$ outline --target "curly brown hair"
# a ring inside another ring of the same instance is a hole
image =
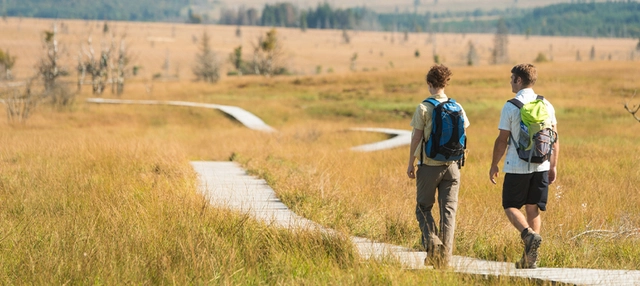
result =
[[[452,74],[451,70],[444,65],[440,64],[441,65],[435,65],[431,67],[427,75],[426,74],[426,79],[427,83],[431,85],[432,87],[437,89],[444,88],[448,83]]]
[[[536,83],[537,77],[537,73],[536,69],[534,65],[527,63],[523,63],[525,64],[520,64],[513,67],[511,71],[511,73],[517,77],[521,78],[523,86],[528,87],[532,86]]]

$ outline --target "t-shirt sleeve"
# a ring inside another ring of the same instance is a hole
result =
[[[417,106],[412,118],[412,120],[410,124],[414,129],[423,130],[424,130],[425,126],[424,116],[423,115],[425,111],[421,104]]]
[[[464,122],[464,128],[468,128],[470,126],[470,122],[466,114],[466,112],[462,106],[460,105],[459,105],[462,111],[463,118]]]
[[[546,102],[546,98],[545,101],[549,115],[550,115],[551,124],[553,125],[557,125],[557,120],[555,114],[555,109],[552,104],[547,101]]]
[[[512,107],[511,109],[509,105],[513,105],[510,103],[508,103],[503,106],[501,113],[498,129],[501,130],[511,131],[512,121],[512,119],[510,115],[512,112]],[[513,108],[517,108],[518,107],[513,106]]]

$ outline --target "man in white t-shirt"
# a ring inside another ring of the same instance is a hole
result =
[[[521,260],[516,263],[516,267],[522,269],[531,269],[537,267],[538,249],[542,241],[540,234],[541,222],[540,211],[545,211],[548,194],[548,186],[557,179],[557,162],[560,145],[557,139],[553,146],[553,152],[549,160],[539,164],[527,162],[519,158],[516,148],[516,144],[510,140],[510,135],[517,143],[520,126],[520,111],[518,107],[508,101],[502,108],[499,126],[499,134],[494,145],[490,174],[490,181],[495,185],[499,170],[498,164],[506,151],[506,155],[503,170],[505,174],[502,193],[502,204],[509,221],[521,233],[521,237],[525,245],[525,249]],[[512,92],[516,94],[515,99],[525,104],[534,100],[538,97],[532,89],[537,79],[537,72],[534,66],[530,64],[519,64],[512,68],[510,81]],[[557,122],[553,106],[545,99],[546,104],[553,130],[557,132]],[[526,214],[522,214],[520,210],[524,205]]]

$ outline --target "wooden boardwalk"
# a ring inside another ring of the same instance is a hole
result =
[[[292,229],[307,228],[314,228],[332,231],[321,226],[290,211],[277,197],[274,192],[264,180],[250,176],[237,164],[233,162],[210,162],[199,161],[190,163],[199,175],[199,188],[205,197],[215,206],[236,210],[253,216],[260,220],[280,227]],[[530,270],[516,270],[512,263],[487,261],[461,256],[454,256],[450,265],[455,272],[480,275],[499,276],[503,275],[582,285],[640,285],[640,271],[634,270],[609,270],[566,268],[541,268]],[[423,264],[425,253],[394,245],[375,242],[365,238],[357,237],[351,237],[361,256],[367,259],[395,258],[407,269],[427,269]]]
[[[85,102],[99,104],[127,104],[150,105],[165,105],[180,106],[216,109],[221,111],[233,117],[248,128],[255,130],[267,132],[274,132],[275,129],[263,122],[260,118],[249,112],[239,107],[214,104],[179,101],[169,101],[147,100],[131,100],[115,99],[93,98],[88,98]]]
[[[405,145],[409,145],[411,141],[412,132],[407,130],[384,128],[353,128],[350,130],[359,131],[378,132],[387,134],[392,137],[386,140],[363,145],[352,147],[351,150],[355,151],[364,152],[368,152],[389,149],[400,147]]]
[[[219,110],[231,116],[250,129],[266,132],[275,132],[276,130],[267,124],[258,117],[251,113],[239,107],[215,104],[180,101],[137,100],[115,99],[93,98],[87,98],[86,103],[103,104],[125,104],[148,105],[167,105],[206,108]],[[387,128],[352,128],[351,130],[357,131],[378,132],[388,134],[391,138],[381,141],[350,148],[354,151],[369,152],[394,148],[410,144],[411,138],[411,131]]]

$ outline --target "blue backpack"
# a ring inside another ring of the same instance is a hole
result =
[[[459,161],[461,167],[464,163],[464,157],[466,146],[466,135],[464,125],[464,117],[462,113],[462,108],[458,105],[454,99],[449,99],[444,102],[440,102],[434,98],[429,98],[422,102],[427,102],[433,105],[434,109],[432,115],[432,128],[429,138],[424,145],[424,151],[427,157],[439,161]]]

